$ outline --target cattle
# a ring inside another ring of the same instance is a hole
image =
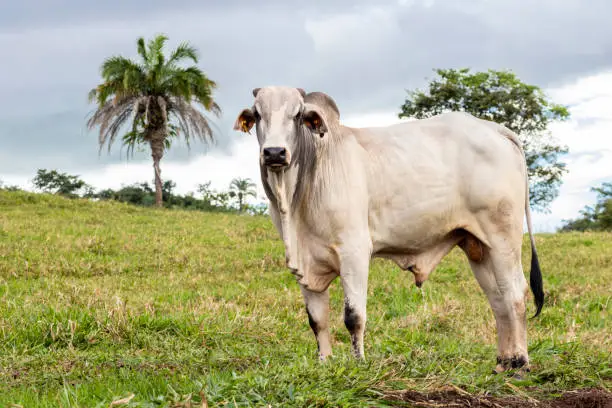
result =
[[[369,266],[372,257],[387,258],[413,274],[417,286],[421,285],[445,255],[457,245],[465,252],[477,281],[487,297],[495,317],[497,330],[497,373],[516,368],[529,372],[525,300],[528,288],[521,263],[523,215],[526,219],[531,246],[530,281],[538,316],[544,300],[542,280],[532,229],[525,155],[516,134],[501,125],[458,112],[443,113],[434,117],[375,128],[357,128],[341,125],[339,108],[333,98],[322,92],[306,92],[300,88],[271,86],[253,89],[254,104],[239,113],[233,128],[249,134],[254,126],[258,141],[261,180],[270,203],[270,216],[284,244],[287,267],[295,276],[302,292],[309,322],[317,342],[319,358],[323,361],[332,354],[329,326],[329,285],[335,278],[340,277],[344,295],[344,323],[349,332],[354,356],[363,360]]]

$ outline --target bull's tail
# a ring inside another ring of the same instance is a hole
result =
[[[538,258],[535,241],[532,231],[531,211],[529,201],[529,186],[527,182],[525,205],[526,218],[531,247],[531,259],[530,280],[530,284],[536,307],[536,312],[533,318],[537,317],[541,312],[544,302],[543,280]]]

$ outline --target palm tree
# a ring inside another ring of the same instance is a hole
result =
[[[244,201],[248,196],[256,197],[256,186],[250,178],[243,179],[241,178],[236,178],[231,181],[230,187],[230,191],[234,193],[238,198],[239,210],[243,212],[244,205]]]
[[[204,142],[214,142],[213,133],[206,116],[201,112],[192,106],[192,102],[198,103],[218,117],[221,113],[221,109],[213,99],[212,92],[216,87],[216,83],[209,79],[197,66],[181,67],[180,63],[188,59],[197,64],[199,59],[197,50],[188,43],[182,43],[166,58],[163,51],[164,45],[168,38],[164,35],[158,35],[146,44],[142,37],[137,39],[137,50],[141,61],[136,61],[120,56],[113,56],[105,60],[101,67],[102,83],[89,92],[89,101],[97,103],[97,109],[88,121],[89,130],[99,125],[99,140],[100,150],[107,143],[109,151],[120,130],[127,122],[131,121],[131,130],[122,137],[122,142],[133,155],[135,145],[146,144],[150,145],[155,175],[155,200],[157,207],[162,205],[162,185],[160,163],[165,151],[170,148],[172,140],[182,134],[189,149],[190,141],[197,138]]]

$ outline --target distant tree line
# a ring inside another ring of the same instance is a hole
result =
[[[566,220],[564,225],[560,229],[560,231],[612,231],[612,182],[605,182],[599,187],[595,187],[590,190],[597,193],[596,202],[594,206],[587,206],[580,212],[581,216],[573,220]]]
[[[0,178],[0,190],[9,191],[20,191],[23,189],[17,185],[6,185]]]
[[[165,180],[162,185],[163,206],[167,208],[175,208],[208,211],[213,212],[240,212],[255,215],[264,215],[267,211],[267,206],[264,202],[254,205],[247,203],[247,197],[256,197],[255,184],[249,179],[235,178],[231,183],[228,189],[220,191],[211,188],[211,181],[197,185],[197,192],[199,196],[192,192],[182,195],[175,193],[176,183],[171,180]],[[76,175],[72,175],[55,170],[39,169],[32,181],[34,188],[40,192],[59,195],[69,198],[83,198],[95,200],[112,200],[147,207],[156,205],[156,192],[155,187],[147,182],[136,183],[124,186],[119,189],[105,189],[97,190]],[[22,189],[17,186],[5,186],[0,180],[0,189],[15,191]]]
[[[197,185],[198,196],[192,192],[182,195],[174,193],[176,183],[171,180],[163,181],[162,190],[164,207],[198,210],[214,212],[240,212],[256,215],[262,215],[267,213],[268,206],[263,202],[253,206],[245,201],[249,197],[256,197],[255,184],[249,179],[235,178],[227,190],[218,191],[211,188],[211,181]],[[39,169],[32,182],[35,188],[41,192],[59,195],[70,198],[84,198],[96,200],[112,200],[140,206],[155,206],[155,188],[147,182],[135,183],[116,190],[112,189],[103,189],[97,191],[78,176],[62,173],[55,170]],[[612,182],[604,182],[598,187],[594,187],[590,190],[597,193],[596,203],[592,206],[586,206],[580,213],[580,217],[572,220],[563,220],[564,224],[559,228],[559,232],[578,231],[612,231]],[[0,190],[11,191],[18,191],[23,190],[17,185],[5,185],[0,179]]]

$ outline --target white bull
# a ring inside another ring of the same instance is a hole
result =
[[[329,329],[329,284],[339,275],[345,296],[344,320],[351,337],[354,356],[363,358],[369,264],[372,257],[386,257],[414,274],[416,284],[420,286],[444,256],[457,244],[466,254],[476,278],[488,298],[496,319],[498,342],[497,373],[512,368],[528,369],[525,298],[528,289],[521,264],[522,222],[526,214],[532,253],[530,279],[538,316],[543,305],[544,295],[531,223],[525,157],[516,135],[503,126],[462,113],[448,113],[431,118],[378,128],[353,128],[341,125],[339,111],[332,98],[321,92],[306,93],[300,88],[268,87],[253,89],[255,100],[252,108],[244,109],[236,120],[235,129],[249,132],[254,124],[260,147],[261,178],[270,203],[271,217],[285,245],[287,265],[296,276],[304,297],[310,325],[316,337],[320,359],[332,354]]]

